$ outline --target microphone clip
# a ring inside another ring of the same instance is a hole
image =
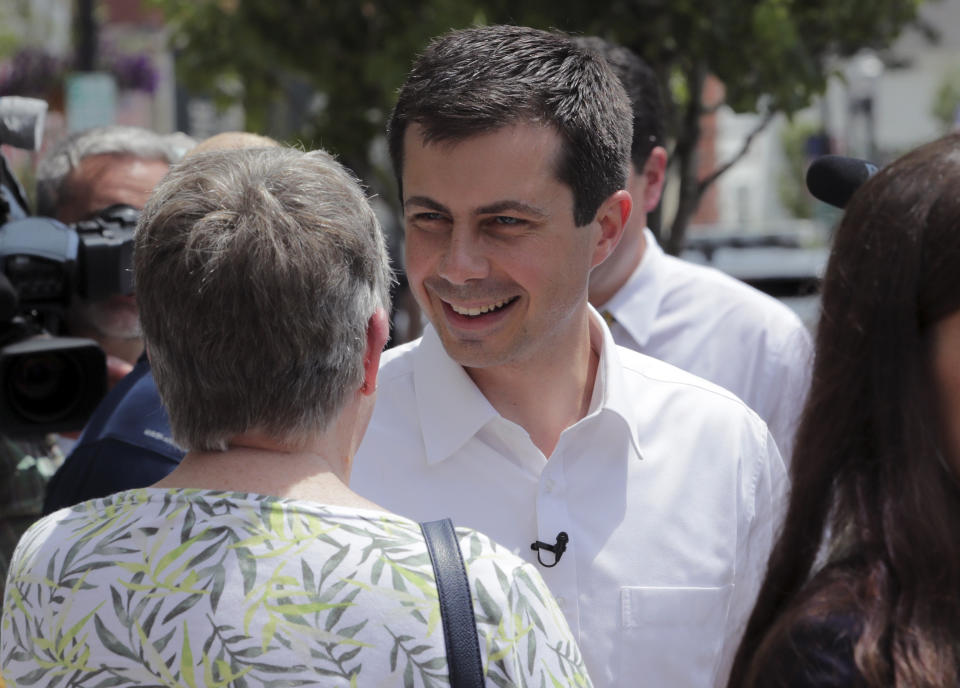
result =
[[[555,544],[552,545],[538,540],[531,544],[531,549],[537,551],[537,558],[540,565],[546,568],[550,568],[556,566],[566,549],[569,538],[566,532],[561,531],[557,536]],[[554,554],[554,563],[546,563],[542,561],[540,550],[546,550]]]

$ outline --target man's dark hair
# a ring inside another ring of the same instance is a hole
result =
[[[631,130],[629,102],[622,86],[602,57],[579,47],[570,37],[557,33],[513,26],[492,26],[454,31],[433,39],[413,66],[399,94],[387,128],[388,144],[398,183],[402,184],[404,134],[412,122],[422,127],[425,142],[456,142],[518,123],[532,123],[552,126],[562,138],[563,144],[556,177],[573,191],[575,223],[580,227],[592,221],[602,201],[624,186],[627,178]]]
[[[665,137],[664,128],[664,106],[659,82],[653,70],[642,58],[629,48],[615,44],[599,37],[591,36],[573,39],[582,47],[594,51],[604,57],[620,80],[626,91],[633,111],[633,136],[631,150],[631,159],[637,171],[642,170],[653,148],[657,146],[664,146]]]

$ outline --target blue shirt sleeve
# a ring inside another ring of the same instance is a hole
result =
[[[104,399],[94,412],[76,446],[48,485],[44,507],[45,514],[91,499],[102,497],[119,491],[147,486],[163,478],[177,466],[184,453],[172,440],[167,412],[162,403],[145,356],[141,356],[135,367]]]

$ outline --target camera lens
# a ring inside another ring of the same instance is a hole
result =
[[[27,420],[37,423],[55,422],[70,415],[83,396],[82,371],[78,361],[68,353],[56,352],[46,352],[21,357],[12,367],[7,378],[7,396],[12,407]]]

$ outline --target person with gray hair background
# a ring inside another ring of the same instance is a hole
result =
[[[90,417],[79,440],[47,486],[44,504],[44,514],[120,491],[150,485],[167,475],[181,460],[184,451],[172,441],[168,417],[155,385],[147,356],[143,353],[130,373],[107,394]],[[232,131],[218,133],[194,146],[185,157],[212,150],[280,146],[274,139],[248,132]]]
[[[200,153],[170,172],[144,210],[136,235],[135,276],[145,342],[175,440],[188,451],[177,468],[153,487],[127,491],[59,511],[41,520],[23,537],[12,562],[0,629],[0,649],[6,681],[15,686],[70,672],[73,686],[90,687],[117,680],[127,685],[447,685],[447,654],[431,560],[419,524],[384,511],[347,489],[353,454],[367,427],[376,394],[380,356],[388,334],[390,270],[380,226],[357,181],[328,154],[275,147]],[[459,529],[487,686],[591,685],[571,632],[537,572],[474,530]]]
[[[36,183],[37,213],[67,223],[90,219],[114,204],[126,204],[138,209],[142,208],[156,185],[169,169],[193,144],[193,140],[182,134],[160,135],[142,127],[111,125],[86,130],[72,134],[49,150],[38,165]],[[75,298],[67,316],[66,330],[72,336],[87,337],[96,341],[108,356],[108,368],[113,384],[129,371],[143,350],[136,303],[131,294],[116,294],[104,300],[91,301]]]
[[[37,214],[69,223],[92,218],[113,204],[127,204],[138,209],[142,208],[156,184],[194,142],[183,134],[161,135],[139,127],[113,125],[76,132],[56,144],[41,159],[37,171]],[[60,466],[74,441],[63,434],[39,434],[15,440],[0,434],[0,591],[10,557],[20,536],[42,514],[47,483]],[[112,386],[130,371],[142,350],[136,303],[131,295],[116,294],[104,300],[87,301],[74,295],[60,331],[52,334],[91,338],[106,352],[108,383]]]

